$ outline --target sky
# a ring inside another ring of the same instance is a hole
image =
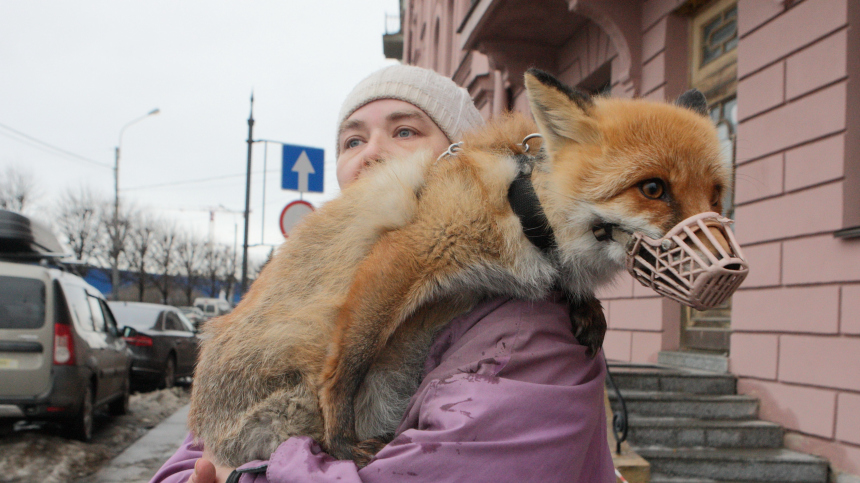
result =
[[[254,139],[264,139],[325,149],[325,195],[306,194],[303,198],[317,206],[338,193],[334,172],[335,124],[339,106],[352,87],[366,75],[394,61],[383,58],[382,33],[397,30],[398,9],[398,0],[241,0],[112,0],[77,2],[58,0],[29,0],[0,2],[0,174],[11,166],[34,177],[37,192],[36,213],[47,222],[61,192],[85,186],[113,200],[115,150],[122,134],[119,180],[121,202],[158,214],[203,237],[232,245],[236,233],[241,253],[250,95],[254,95]],[[249,245],[283,243],[278,221],[281,210],[300,194],[282,190],[280,148],[277,144],[255,143],[253,149]],[[252,247],[252,258],[263,259],[270,247]],[[43,144],[64,150],[63,155]],[[158,115],[145,116],[157,107]]]

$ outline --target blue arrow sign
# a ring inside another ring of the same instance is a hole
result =
[[[322,193],[324,189],[324,149],[284,144],[282,148],[282,189],[289,190],[296,190],[300,192],[313,192]]]

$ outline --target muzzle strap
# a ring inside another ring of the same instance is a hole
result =
[[[628,247],[633,237],[630,233],[620,228],[618,225],[610,223],[601,223],[592,227],[593,234],[597,240],[601,242],[606,241],[616,241],[624,247]]]
[[[531,176],[534,160],[525,154],[519,154],[515,156],[520,168],[520,173],[510,186],[508,193],[508,199],[512,209],[519,218],[525,235],[531,243],[545,253],[549,252],[556,247],[554,233],[546,217],[531,181]]]

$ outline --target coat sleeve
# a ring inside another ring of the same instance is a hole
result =
[[[149,482],[152,483],[186,483],[194,471],[194,466],[197,460],[202,457],[203,448],[193,444],[193,435],[189,433],[177,451],[162,466]]]

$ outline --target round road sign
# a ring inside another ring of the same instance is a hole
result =
[[[306,215],[314,211],[314,207],[308,202],[301,200],[297,200],[288,204],[283,210],[280,216],[280,228],[285,238],[287,238],[293,227]]]

